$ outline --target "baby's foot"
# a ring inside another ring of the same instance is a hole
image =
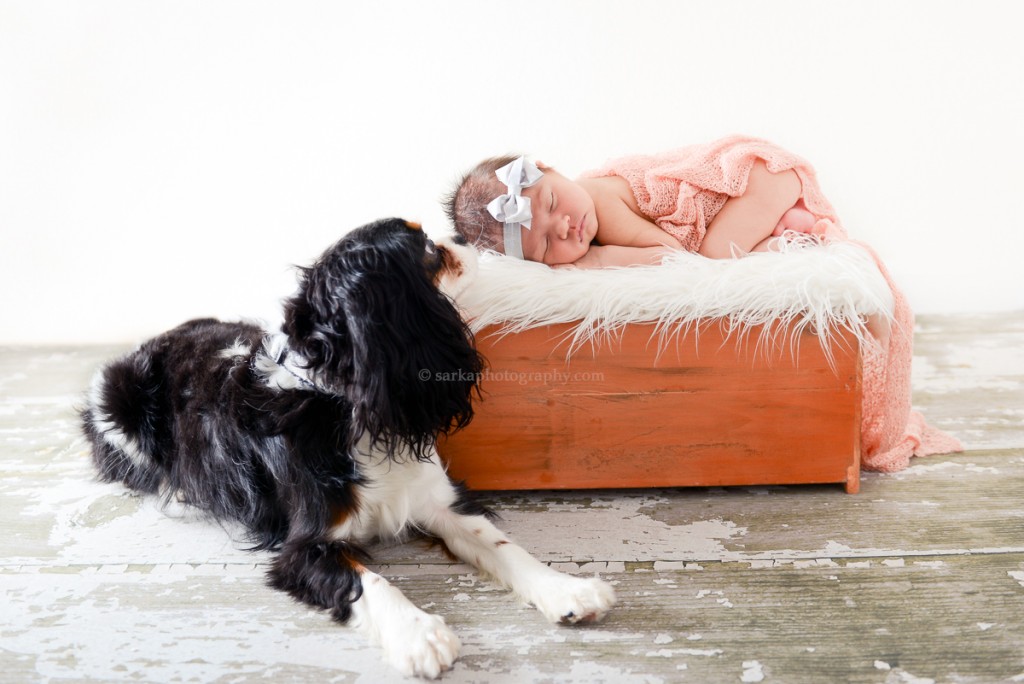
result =
[[[810,232],[814,235],[824,238],[843,239],[843,234],[840,229],[836,226],[834,222],[829,219],[818,219],[815,223]]]
[[[809,211],[799,206],[795,206],[785,212],[772,233],[773,236],[779,236],[786,231],[791,231],[801,233],[810,233],[814,234],[814,229],[818,221],[817,217]]]

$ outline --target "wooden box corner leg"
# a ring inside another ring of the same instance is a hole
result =
[[[858,462],[848,468],[847,477],[845,484],[845,491],[849,494],[857,494],[860,490],[860,468],[859,459],[857,459]]]

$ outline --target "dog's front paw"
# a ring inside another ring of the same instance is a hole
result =
[[[534,594],[533,603],[551,622],[568,624],[599,622],[616,602],[614,591],[610,585],[597,578],[584,579],[560,574],[554,578],[543,583]]]
[[[439,616],[421,612],[408,616],[404,624],[390,634],[382,635],[385,657],[390,664],[405,675],[429,678],[436,678],[443,672],[451,668],[458,656],[461,645],[458,638]]]

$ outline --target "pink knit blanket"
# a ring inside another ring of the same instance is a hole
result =
[[[657,155],[639,155],[613,160],[604,167],[584,174],[589,177],[616,175],[623,177],[630,185],[640,210],[665,231],[679,239],[687,250],[697,251],[711,222],[728,198],[743,195],[752,165],[759,159],[764,160],[769,171],[776,172],[793,169],[802,181],[804,203],[820,220],[832,222],[839,235],[846,235],[832,206],[820,189],[815,172],[807,161],[764,140],[734,135],[709,144],[690,146]],[[924,456],[963,450],[959,440],[928,425],[921,414],[911,409],[910,371],[913,345],[914,317],[906,299],[875,252],[868,248],[892,289],[895,303],[889,346],[866,344],[862,349],[862,464],[865,469],[890,472],[906,468],[912,456]]]

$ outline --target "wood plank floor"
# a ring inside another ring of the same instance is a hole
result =
[[[895,475],[865,474],[860,495],[846,495],[839,486],[509,493],[484,496],[502,516],[499,525],[544,561],[574,574],[599,574],[616,585],[619,603],[603,624],[581,628],[555,626],[499,588],[416,541],[378,547],[375,555],[382,569],[415,603],[443,616],[463,641],[462,655],[447,682],[1024,682],[1024,319],[1024,314],[918,318],[913,401],[933,423],[954,433],[968,445],[964,454],[928,458]],[[361,637],[262,585],[267,555],[242,551],[236,531],[206,522],[188,510],[161,510],[151,501],[93,481],[74,411],[96,366],[124,348],[0,348],[0,681],[400,682]]]

